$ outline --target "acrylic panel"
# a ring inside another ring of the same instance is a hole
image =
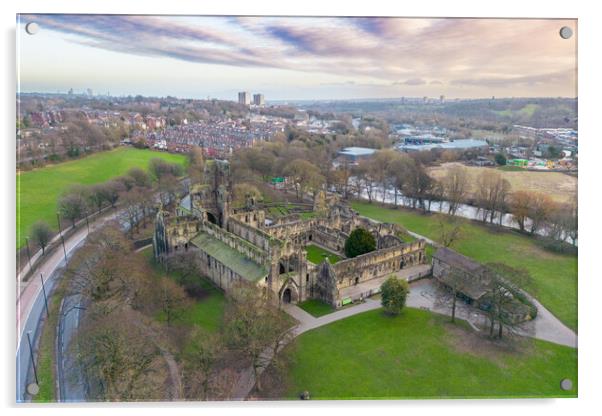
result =
[[[17,172],[17,329],[16,374],[17,402],[194,401],[577,397],[577,188],[578,166],[577,68],[577,19],[463,18],[17,14]]]

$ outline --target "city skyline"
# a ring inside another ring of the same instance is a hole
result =
[[[65,92],[71,88],[79,92],[90,88],[97,94],[164,96],[236,100],[237,93],[244,90],[264,93],[268,101],[389,98],[422,96],[456,98],[576,96],[576,24],[576,20],[458,19],[395,18],[222,17],[94,15],[20,15],[17,31],[19,92]],[[24,28],[28,21],[35,21],[41,28],[35,36],[27,35]],[[569,26],[575,35],[566,41],[558,33],[561,26]]]

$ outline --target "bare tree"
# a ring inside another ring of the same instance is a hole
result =
[[[106,199],[105,194],[102,183],[101,184],[93,185],[90,189],[89,195],[88,197],[90,201],[92,206],[94,206],[97,210],[99,214],[101,210],[103,205]]]
[[[58,208],[61,215],[65,218],[71,221],[73,229],[75,227],[76,221],[84,215],[86,207],[86,202],[83,195],[78,192],[69,192],[61,197],[58,202]]]
[[[467,171],[464,167],[457,165],[451,167],[443,178],[442,183],[444,189],[444,193],[449,205],[448,214],[455,215],[460,204],[464,201],[468,191],[468,181],[469,177]]]
[[[52,231],[49,225],[44,221],[40,220],[33,224],[30,230],[31,235],[33,240],[41,247],[43,256],[45,254],[45,250],[52,236]]]
[[[486,266],[486,278],[488,281],[488,291],[485,298],[488,305],[487,314],[490,321],[490,336],[495,337],[495,325],[497,322],[498,328],[497,337],[502,338],[504,328],[511,330],[519,326],[523,320],[523,316],[532,317],[537,314],[537,310],[524,291],[525,288],[533,289],[530,275],[526,269],[514,268],[501,263],[488,263]],[[531,312],[526,310],[531,308]]]
[[[74,338],[75,346],[74,350],[79,368],[82,370],[90,387],[89,398],[96,400],[119,401],[146,400],[157,400],[163,398],[164,394],[161,390],[162,383],[157,381],[157,374],[162,362],[159,350],[154,343],[148,341],[148,335],[137,325],[133,324],[135,318],[130,310],[124,309],[107,315],[103,313],[96,313],[92,310],[88,310],[84,317],[78,336]]]
[[[158,291],[157,289],[158,302],[161,312],[164,314],[167,326],[170,326],[174,320],[181,316],[189,305],[189,299],[183,288],[171,279],[167,277],[161,277],[158,283]]]
[[[133,181],[135,186],[142,188],[150,188],[152,184],[151,179],[147,172],[140,168],[135,167],[128,170],[127,174]]]
[[[122,182],[115,180],[104,183],[102,186],[102,194],[104,199],[114,208],[119,198],[120,194],[126,190],[126,186]]]
[[[455,322],[457,304],[457,300],[471,284],[469,279],[465,272],[457,268],[450,268],[445,277],[445,287],[437,292],[437,304],[444,305],[451,303],[451,322]]]
[[[292,324],[286,315],[268,301],[267,297],[260,293],[255,288],[242,284],[232,289],[232,298],[226,309],[224,334],[227,345],[249,359],[254,373],[257,390],[261,390],[261,383],[258,376],[260,369],[265,369],[272,359],[289,340],[289,330]]]
[[[490,170],[484,170],[477,179],[477,184],[476,197],[477,205],[482,214],[482,218],[484,222],[488,219],[492,224],[496,214],[499,214],[501,219],[503,209],[506,203],[506,199],[510,190],[510,183],[499,174]]]
[[[516,191],[511,195],[510,206],[510,211],[514,219],[518,223],[520,231],[525,231],[526,225],[526,221],[529,215],[530,205],[532,197],[532,192],[524,191]]]
[[[437,223],[437,229],[438,241],[442,246],[447,247],[451,247],[455,243],[461,240],[464,229],[463,228],[463,222],[460,220],[453,217],[449,217],[442,214],[436,214]]]
[[[223,352],[223,347],[221,339],[218,335],[203,330],[197,327],[192,332],[190,336],[189,346],[184,352],[183,356],[185,363],[186,397],[195,399],[199,398],[203,400],[209,399],[211,380],[216,364]]]

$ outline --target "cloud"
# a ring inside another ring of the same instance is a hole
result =
[[[21,18],[38,22],[42,30],[58,31],[70,42],[126,54],[174,59],[194,63],[275,69],[340,76],[342,84],[358,87],[362,85],[389,85],[425,88],[440,86],[461,88],[469,87],[482,89],[504,87],[540,87],[546,85],[557,89],[574,90],[574,78],[576,39],[565,41],[558,36],[558,27],[565,25],[575,27],[576,21],[544,20],[380,18],[236,17],[131,16],[119,15],[22,15]]]
[[[393,83],[393,85],[400,85],[415,86],[422,85],[426,84],[426,81],[420,78],[413,78],[400,82],[398,81]]]
[[[500,87],[527,86],[547,85],[551,83],[566,82],[570,82],[574,73],[570,71],[568,72],[562,72],[541,74],[530,76],[499,77],[479,78],[456,79],[451,81],[452,85],[476,87],[489,87],[493,88]]]

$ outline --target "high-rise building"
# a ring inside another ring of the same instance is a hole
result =
[[[253,97],[253,104],[257,106],[264,106],[265,104],[264,95],[262,94],[254,94]]]
[[[246,105],[250,105],[251,101],[250,94],[249,92],[239,92],[238,95],[238,103],[241,104]]]

